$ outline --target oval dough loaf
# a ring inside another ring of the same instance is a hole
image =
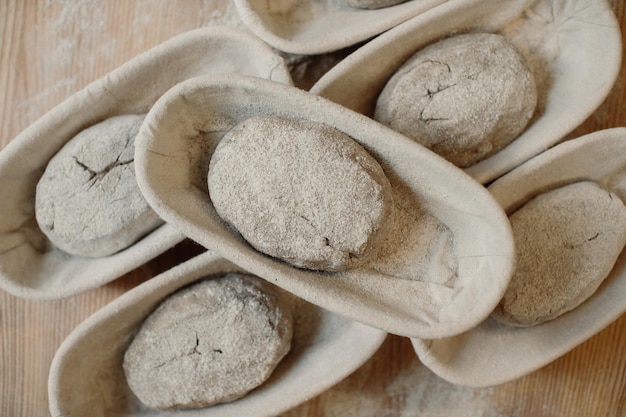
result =
[[[626,242],[626,208],[618,197],[592,182],[579,182],[538,195],[510,216],[518,257],[515,272],[500,305],[493,311],[493,317],[508,324],[519,326],[529,326],[539,324],[557,317],[575,308],[592,295],[612,269]]]
[[[155,409],[188,408],[198,408],[234,400],[241,397],[267,380],[277,365],[290,349],[292,333],[292,319],[290,309],[268,283],[249,275],[231,273],[223,276],[207,279],[184,289],[167,298],[144,322],[125,353],[123,365],[129,386],[135,395],[147,406]]]
[[[319,270],[337,271],[353,267],[365,261],[383,241],[392,208],[391,186],[379,164],[354,140],[339,130],[323,124],[309,121],[271,116],[247,119],[231,130],[220,142],[210,162],[208,185],[210,197],[218,214],[229,223],[257,250],[300,267]]]
[[[533,75],[514,46],[503,35],[476,33],[455,36],[435,43],[417,52],[391,77],[378,98],[374,116],[376,120],[411,138],[460,167],[467,167],[491,155],[506,146],[522,132],[533,114],[537,101],[537,93]]]
[[[139,115],[124,115],[107,119],[82,131],[70,140],[49,162],[36,187],[35,214],[40,229],[56,247],[71,254],[92,257],[107,256],[127,247],[162,223],[160,219],[144,199],[136,182],[134,170],[134,141],[144,117]]]

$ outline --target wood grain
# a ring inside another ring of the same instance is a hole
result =
[[[22,130],[65,98],[139,53],[179,33],[208,24],[233,6],[226,0],[177,0],[139,0],[131,2],[123,0],[2,0],[0,7],[0,146],[4,146]],[[289,417],[372,416],[380,417],[445,416],[595,416],[626,417],[626,315],[610,326],[566,355],[547,366],[521,379],[495,387],[475,389],[454,386],[439,379],[419,364],[408,340],[390,335],[379,352],[358,371],[329,391],[284,415]],[[48,368],[56,349],[75,326],[103,305],[144,280],[180,261],[190,249],[183,245],[104,287],[62,301],[38,302],[22,300],[0,291],[0,416],[38,417],[48,415],[47,382]],[[610,95],[595,113],[571,134],[570,138],[601,129],[626,125],[626,112],[624,82],[626,75],[623,68],[619,79]],[[620,0],[612,0],[611,4],[620,22],[622,29],[626,31],[626,5]]]

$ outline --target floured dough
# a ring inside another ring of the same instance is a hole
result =
[[[292,317],[289,308],[270,285],[254,276],[231,273],[223,276],[210,278],[179,291],[166,299],[144,322],[125,353],[123,366],[129,386],[135,395],[147,406],[156,409],[187,408],[198,408],[234,400],[241,397],[267,380],[281,360],[290,350],[292,331]]]
[[[134,141],[144,117],[139,115],[124,115],[109,118],[82,131],[70,140],[49,162],[37,185],[35,207],[36,219],[41,230],[55,246],[71,254],[92,257],[107,256],[127,247],[162,223],[160,219],[144,199],[136,182],[134,168]]]
[[[236,229],[257,250],[302,268],[334,271],[347,269],[362,263],[376,251],[371,249],[379,244],[387,230],[386,224],[392,207],[391,186],[379,164],[364,148],[347,135],[332,127],[319,123],[298,119],[259,116],[246,120],[231,130],[221,141],[211,159],[208,177],[208,185],[210,197],[219,215]]]
[[[550,320],[573,309],[592,295],[611,270],[626,241],[626,208],[618,197],[592,182],[581,182],[565,186],[537,196],[511,215],[510,219],[517,249],[517,261],[515,273],[500,304],[493,313],[494,318],[506,323],[519,326],[531,326]]]
[[[533,114],[537,100],[535,81],[525,62],[514,46],[503,36],[495,34],[477,33],[456,36],[439,41],[415,53],[389,80],[377,100],[374,118],[382,123],[420,143],[460,167],[467,167],[493,154],[507,145],[523,131]]]

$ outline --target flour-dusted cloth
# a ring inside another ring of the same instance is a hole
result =
[[[293,335],[290,352],[278,365],[268,380],[242,398],[231,402],[194,410],[176,411],[148,411],[130,391],[122,367],[123,355],[134,334],[145,318],[168,296],[178,290],[205,277],[218,276],[228,272],[246,272],[212,252],[206,252],[169,270],[134,288],[98,311],[78,326],[67,338],[57,352],[52,363],[49,378],[50,413],[54,416],[76,416],[95,415],[110,417],[168,416],[229,417],[252,416],[265,417],[278,415],[321,393],[353,372],[371,357],[385,340],[386,333],[325,310],[289,294],[294,318]]]
[[[142,192],[155,211],[193,240],[218,253],[247,270],[313,303],[361,322],[399,335],[441,337],[465,331],[482,321],[498,303],[509,280],[513,262],[513,246],[509,223],[504,213],[487,191],[459,169],[420,145],[372,120],[320,97],[295,88],[256,78],[232,75],[220,77],[199,77],[180,84],[166,93],[151,110],[137,138],[135,153],[137,179]],[[345,133],[361,145],[378,161],[391,184],[396,207],[404,212],[402,227],[393,230],[387,246],[389,251],[357,268],[334,273],[299,269],[257,251],[219,217],[209,197],[207,175],[211,155],[224,134],[239,122],[258,115],[291,117],[327,124]],[[405,275],[399,275],[392,267],[406,264]],[[408,252],[403,244],[412,241],[415,245]],[[430,229],[425,219],[431,219],[436,225]],[[393,257],[393,266],[386,263]]]
[[[235,0],[235,5],[244,24],[255,34],[277,49],[289,53],[307,55],[326,53],[354,45],[373,37],[413,17],[450,0],[409,0],[399,4],[372,10],[357,8],[348,5],[348,0],[284,0],[271,2],[263,0]]]
[[[436,340],[413,339],[413,345],[421,362],[443,378],[453,383],[470,386],[489,386],[504,383],[534,371],[563,355],[601,330],[626,312],[626,258],[623,250],[610,274],[591,297],[573,310],[543,324],[523,328],[506,325],[489,318],[475,328],[458,336]],[[493,183],[488,189],[509,215],[535,196],[548,190],[561,187],[566,184],[587,180],[596,182],[626,201],[626,128],[617,128],[599,131],[563,143],[530,160]]]
[[[528,0],[512,1],[490,0],[451,0],[393,28],[359,48],[330,70],[311,87],[310,91],[364,114],[372,117],[378,95],[394,72],[416,51],[440,39],[456,34],[470,32],[487,32],[503,34],[517,47],[524,57],[536,79],[538,94],[537,108],[523,133],[497,153],[465,169],[468,174],[482,184],[487,184],[525,161],[557,143],[596,110],[611,90],[621,67],[622,46],[619,25],[610,5],[604,0]]]

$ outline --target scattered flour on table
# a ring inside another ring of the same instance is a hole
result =
[[[372,379],[375,369],[388,361],[381,354],[390,354],[383,349],[356,372],[322,394],[313,401],[281,415],[281,417],[298,417],[304,415],[314,415],[322,417],[498,417],[509,417],[514,415],[513,405],[498,403],[494,397],[495,388],[472,388],[453,385],[438,377],[420,363],[417,358],[411,360],[409,365],[382,381]]]
[[[491,408],[493,404],[493,389],[487,388],[471,388],[453,385],[441,379],[416,361],[414,365],[401,371],[397,376],[387,387],[386,394],[393,398],[400,404],[405,403],[397,417],[468,417],[503,417],[500,412]]]

